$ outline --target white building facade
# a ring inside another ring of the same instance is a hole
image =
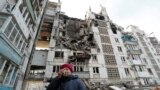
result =
[[[150,79],[145,78],[147,79],[143,80],[146,81],[143,83],[149,82],[150,84],[159,83],[160,75],[159,73],[160,69],[158,61],[157,57],[158,58],[156,51],[150,41],[145,32],[141,30],[136,26],[131,25],[127,27],[127,30],[133,33],[133,37],[134,35],[135,37],[138,41],[139,46],[142,52],[141,58],[142,62],[144,62],[146,68],[149,74]],[[145,75],[147,74],[143,73],[143,76],[147,76]],[[144,70],[145,71],[146,73],[146,70]]]

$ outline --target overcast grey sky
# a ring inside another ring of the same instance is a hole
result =
[[[90,6],[91,8],[91,10],[98,13],[100,10],[100,4],[106,7],[108,15],[112,21],[125,28],[129,25],[134,25],[139,26],[140,29],[145,31],[148,35],[149,34],[152,32],[154,32],[155,33],[150,36],[156,36],[160,41],[160,0],[61,0],[62,4],[62,12],[63,10],[66,14],[67,15],[74,17],[80,18],[84,19],[85,14],[89,9]],[[50,1],[55,1],[57,2],[59,0],[52,0]]]

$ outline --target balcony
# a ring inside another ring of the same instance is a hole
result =
[[[28,77],[28,79],[31,79],[42,80],[44,79],[44,74],[29,74]]]
[[[144,71],[140,72],[139,70],[137,73],[137,77],[145,77],[143,78],[147,77],[151,77],[151,76],[148,72]]]
[[[16,0],[8,1],[7,2],[4,0],[2,2],[1,0],[0,7],[0,11],[3,12],[11,12],[14,8],[17,2]]]
[[[73,75],[78,75],[80,79],[81,78],[85,79],[89,78],[89,71],[85,71],[83,72],[74,72]]]
[[[121,79],[116,77],[117,78],[108,78],[107,81],[109,83],[117,83],[121,81]]]
[[[130,54],[142,54],[142,52],[139,48],[139,50],[127,50],[127,53]]]
[[[124,41],[124,44],[128,44],[137,45],[138,43],[136,40],[134,41]]]
[[[93,78],[100,78],[100,74],[93,74]]]
[[[139,60],[132,60],[131,63],[133,65],[144,65],[143,62],[142,62]]]
[[[131,77],[121,78],[121,81],[125,82],[129,81],[133,81],[134,79],[134,78],[130,76]]]

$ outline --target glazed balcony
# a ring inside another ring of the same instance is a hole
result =
[[[127,53],[130,54],[142,54],[142,52],[139,48],[139,50],[127,50]]]
[[[135,40],[131,41],[124,41],[124,44],[128,44],[137,45],[139,43]]]

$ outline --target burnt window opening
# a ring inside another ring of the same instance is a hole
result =
[[[99,68],[97,67],[93,67],[93,73],[98,74],[99,72]]]
[[[62,23],[66,24],[67,20],[63,20],[65,21]]]
[[[111,27],[113,34],[117,34],[117,27],[113,24],[111,24]]]
[[[91,41],[92,41],[94,36],[93,33],[90,33],[88,39],[86,40]]]
[[[59,51],[55,51],[55,58],[63,58],[64,56],[64,52]]]
[[[148,70],[149,74],[153,75],[153,73],[151,69],[150,68],[146,69]]]
[[[83,68],[81,66],[80,68],[80,72],[83,72]]]
[[[98,22],[96,21],[94,21],[94,26],[97,27],[98,26]]]
[[[76,53],[74,51],[73,56],[76,56]]]
[[[95,18],[101,20],[105,20],[105,17],[104,16],[95,14]]]
[[[40,40],[46,41],[47,39],[47,37],[45,36],[41,36],[41,39]]]
[[[62,36],[65,36],[66,34],[66,32],[64,31],[62,31]]]

